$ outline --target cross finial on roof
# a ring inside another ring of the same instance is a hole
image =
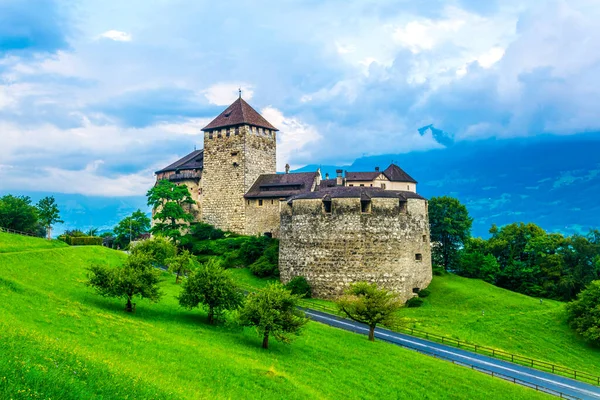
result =
[[[239,97],[241,100],[242,90],[241,92],[241,87],[238,89],[239,93]]]

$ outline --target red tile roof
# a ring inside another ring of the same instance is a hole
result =
[[[246,102],[240,97],[204,128],[201,130],[205,131],[217,128],[222,128],[247,124],[253,126],[264,128],[277,131],[278,129],[273,126]]]

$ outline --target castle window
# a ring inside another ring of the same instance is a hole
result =
[[[360,184],[361,187],[364,187],[364,184]]]
[[[239,127],[236,127],[235,130],[235,135],[239,135]]]
[[[361,200],[361,211],[363,214],[367,214],[371,213],[371,201],[369,200]]]
[[[401,200],[400,199],[399,206],[400,213],[406,214],[407,212],[407,201],[405,200]]]
[[[213,133],[211,132],[210,131],[208,135],[209,139],[213,139]]]
[[[410,185],[407,185],[407,190],[410,190]]]
[[[418,261],[422,261],[422,254],[420,253],[416,253],[415,256],[415,260]]]
[[[250,200],[247,200],[247,205],[250,205]]]
[[[228,130],[226,130],[226,137],[230,137],[230,131]]]
[[[238,152],[231,152],[231,156],[237,156],[238,154]]]
[[[370,184],[370,187],[373,187],[373,184]]]
[[[427,235],[423,235],[422,238],[424,243],[428,242],[427,241]]]
[[[381,188],[385,190],[386,188],[386,184],[385,183],[381,183]]]
[[[323,212],[326,214],[331,214],[332,212],[332,201],[330,200],[323,200]]]
[[[258,201],[258,206],[263,206],[263,201],[264,200],[260,199]]]
[[[351,187],[355,186],[353,184],[349,184],[350,188]]]
[[[271,200],[271,204],[274,204],[274,200]]]

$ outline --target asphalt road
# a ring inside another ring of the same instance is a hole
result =
[[[517,383],[527,386],[544,388],[549,393],[559,395],[559,393],[580,399],[600,399],[600,387],[595,386],[560,376],[515,364],[468,351],[395,332],[378,328],[375,332],[375,337],[397,345],[456,362],[470,367],[479,368],[489,375],[492,371],[505,377],[517,379]],[[333,315],[310,309],[302,309],[312,320],[335,327],[361,334],[368,334],[368,326]]]

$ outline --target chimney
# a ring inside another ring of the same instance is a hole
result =
[[[380,171],[380,169],[377,165],[377,167],[375,167],[375,171],[378,172]]]
[[[328,180],[329,179],[329,175],[327,172],[325,175],[325,179]]]
[[[336,178],[336,185],[338,186],[342,186],[343,184],[342,171],[343,170],[340,169],[336,170],[337,177]]]
[[[285,173],[288,174],[289,174],[290,169],[290,165],[288,164],[286,164],[285,167]]]

